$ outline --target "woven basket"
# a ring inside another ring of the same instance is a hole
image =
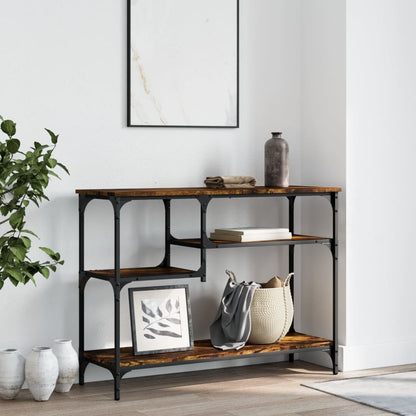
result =
[[[272,288],[257,288],[254,294],[250,309],[251,323],[251,331],[248,342],[252,344],[268,344],[276,342],[282,339],[288,332],[293,320],[293,303],[289,283],[293,272],[286,277],[282,287]]]

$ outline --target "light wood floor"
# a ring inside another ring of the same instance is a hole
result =
[[[387,415],[392,414],[346,400],[305,387],[300,384],[312,382],[401,371],[409,371],[416,370],[416,365],[411,365],[345,373],[334,376],[328,369],[300,361],[293,363],[280,363],[176,374],[122,380],[121,400],[117,402],[113,400],[113,383],[109,381],[92,383],[87,383],[83,386],[75,385],[69,393],[64,394],[54,393],[48,402],[34,402],[28,390],[22,390],[14,401],[0,401],[0,416],[53,416],[57,415],[84,416],[108,415],[119,416],[267,416],[281,415],[302,416],[358,416]]]

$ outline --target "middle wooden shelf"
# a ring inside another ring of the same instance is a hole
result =
[[[270,240],[250,242],[241,242],[206,239],[202,244],[200,238],[178,239],[172,237],[169,243],[173,245],[189,247],[199,249],[228,248],[245,246],[246,247],[266,246],[287,245],[297,245],[314,244],[331,245],[331,238],[314,236],[300,235],[293,235],[291,239],[277,240]],[[152,267],[142,267],[120,268],[120,277],[123,285],[135,281],[192,278],[201,278],[204,274],[204,269],[194,270],[177,267],[160,265]],[[111,281],[115,279],[115,269],[99,269],[97,270],[86,270],[85,274],[87,278],[94,278],[102,280]]]
[[[171,244],[181,246],[197,248],[221,248],[240,247],[245,246],[249,247],[262,246],[289,245],[314,244],[320,244],[329,245],[331,242],[331,238],[323,237],[294,234],[291,239],[269,240],[246,242],[237,242],[233,241],[206,239],[203,243],[200,238],[179,239],[173,238],[170,242]]]

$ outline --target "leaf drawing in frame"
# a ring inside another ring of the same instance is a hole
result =
[[[141,302],[141,306],[143,313],[153,318],[155,317],[155,314],[151,308],[151,307],[146,306],[146,300]]]
[[[163,337],[174,338],[182,338],[182,324],[179,299],[177,298],[141,299],[142,321],[142,325],[144,337],[150,339],[155,339]]]

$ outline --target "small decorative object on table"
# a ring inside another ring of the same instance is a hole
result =
[[[59,373],[55,389],[56,392],[63,393],[69,392],[74,382],[79,368],[78,357],[77,353],[72,346],[72,341],[67,339],[55,339],[53,346],[53,352],[58,359]]]
[[[193,350],[193,336],[188,291],[188,285],[176,285],[174,286],[148,287],[142,288],[129,288],[129,295],[133,345],[133,350],[135,355],[140,355],[165,352]]]
[[[25,369],[25,374],[29,389],[36,401],[47,401],[55,388],[59,372],[58,367],[58,361],[51,348],[47,347],[34,347],[27,359]]]
[[[289,187],[289,146],[285,139],[281,138],[282,132],[272,132],[272,137],[265,144],[265,187]]]
[[[256,179],[251,176],[214,176],[212,177],[207,177],[204,182],[208,188],[217,188],[221,189],[230,188],[253,188],[256,184]]]
[[[24,373],[25,363],[24,357],[19,353],[17,349],[2,349],[0,352],[0,398],[7,400],[14,399],[19,392],[24,382],[25,377]]]
[[[255,291],[250,309],[251,321],[251,332],[247,343],[253,344],[270,344],[279,341],[286,335],[290,328],[293,318],[293,303],[289,283],[293,273],[290,273],[283,282],[278,276],[271,279]]]

